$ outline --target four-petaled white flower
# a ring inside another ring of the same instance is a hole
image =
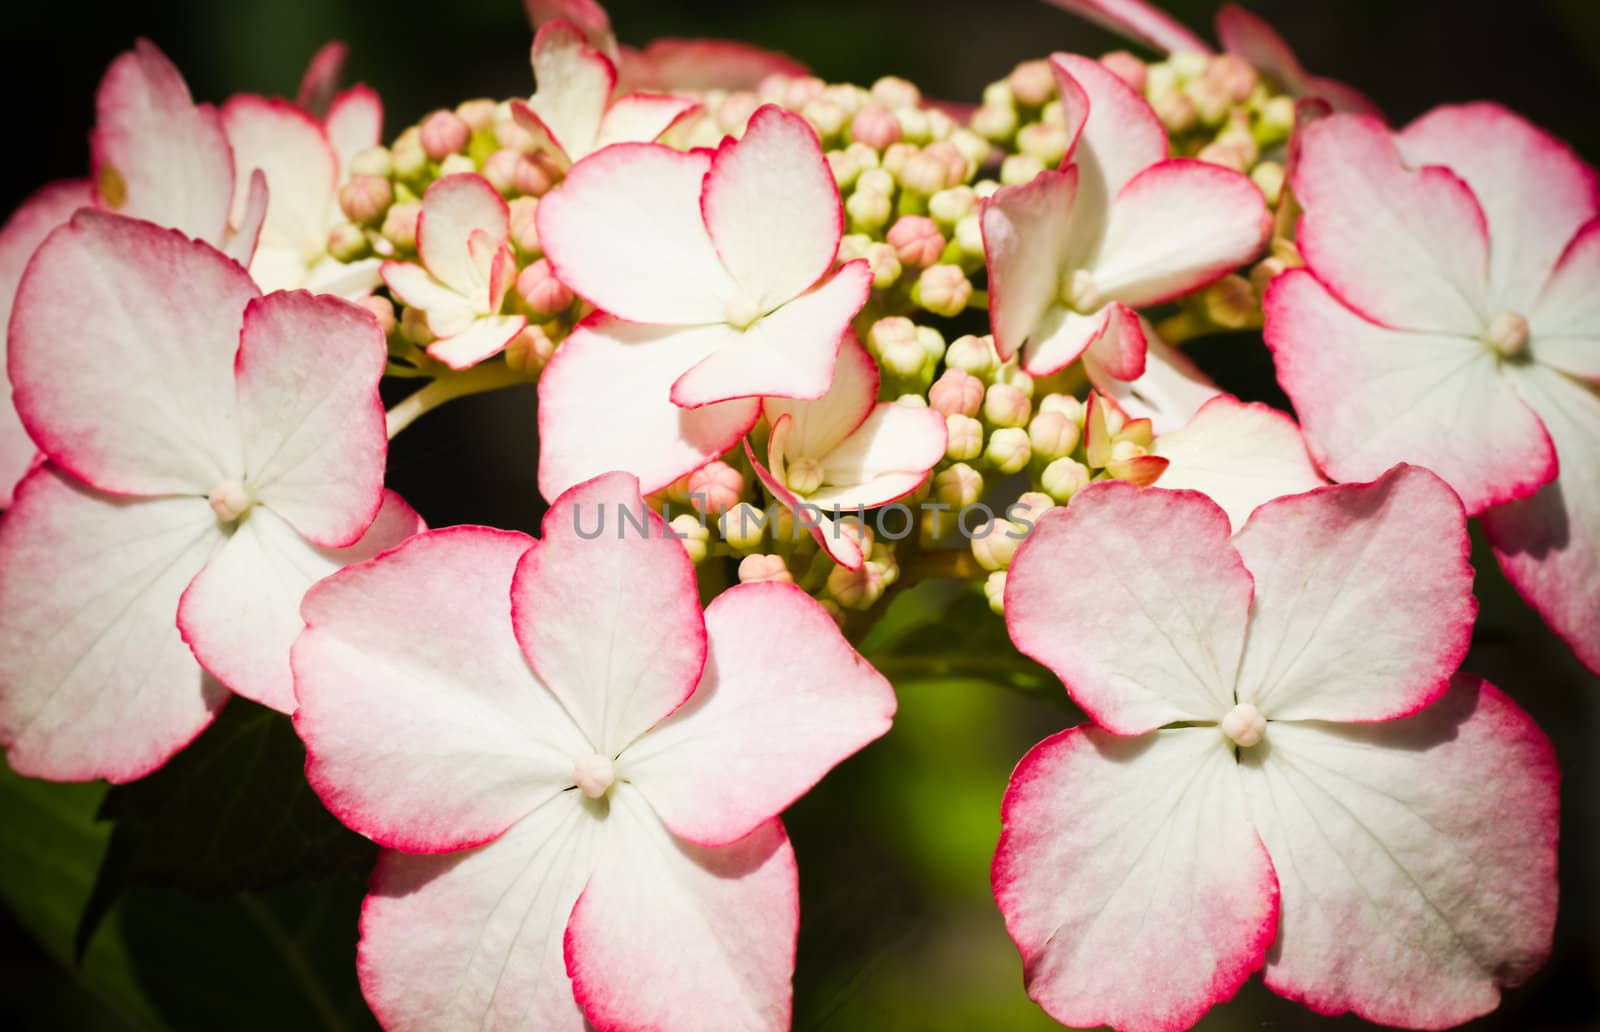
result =
[[[878,365],[850,333],[842,342],[832,385],[824,396],[811,402],[767,398],[761,407],[771,429],[767,451],[767,465],[762,465],[746,441],[746,452],[758,476],[777,499],[799,515],[822,547],[838,562],[853,570],[865,560],[856,537],[842,532],[833,517],[886,505],[913,492],[925,482],[931,469],[944,457],[948,439],[945,419],[933,409],[878,401]]]
[[[559,278],[600,310],[580,324],[557,352],[539,382],[540,488],[548,499],[603,471],[618,469],[637,474],[648,492],[660,489],[732,448],[759,416],[761,397],[819,399],[829,388],[842,335],[871,292],[871,272],[864,259],[847,262],[831,275],[843,229],[843,204],[813,128],[800,117],[770,105],[757,110],[741,140],[726,139],[716,151],[679,152],[659,145],[616,144],[575,165],[562,185],[542,200],[537,211],[538,235]]]
[[[1528,716],[1487,683],[1454,674],[1468,647],[1474,615],[1465,516],[1455,493],[1426,470],[1401,466],[1372,484],[1328,487],[1264,504],[1235,536],[1224,513],[1201,495],[1098,483],[1043,517],[1010,566],[1004,604],[1009,631],[1020,650],[1049,666],[1098,726],[1083,724],[1043,741],[1018,765],[1006,795],[992,884],[1008,928],[1023,954],[1029,995],[1064,1024],[1136,1030],[1182,1030],[1262,968],[1267,986],[1324,1014],[1351,1011],[1380,1024],[1442,1029],[1487,1012],[1548,955],[1556,912],[1557,767],[1551,745]]]
[[[417,530],[416,514],[382,487],[386,450],[384,413],[377,389],[387,351],[374,317],[341,300],[298,292],[262,296],[243,268],[204,243],[142,221],[84,209],[42,243],[21,284],[10,327],[16,410],[48,460],[25,478],[0,529],[0,736],[14,770],[64,780],[136,778],[154,769],[204,729],[231,690],[287,712],[293,705],[288,651],[299,629],[298,604],[307,586],[349,561],[366,558]]]
[[[425,192],[416,232],[420,264],[392,261],[382,264],[382,277],[392,292],[407,305],[425,313],[429,330],[438,338],[428,346],[428,354],[456,370],[472,366],[500,352],[526,325],[526,316],[501,314],[503,301],[516,276],[516,262],[509,243],[509,207],[487,179],[471,172],[440,177]]]
[[[1360,481],[1401,460],[1428,466],[1460,493],[1469,513],[1482,513],[1497,557],[1511,580],[1591,669],[1600,670],[1600,462],[1600,289],[1600,179],[1564,145],[1498,105],[1478,104],[1438,108],[1396,135],[1373,118],[1336,114],[1306,128],[1292,179],[1295,196],[1306,209],[1296,235],[1308,267],[1279,276],[1266,298],[1266,338],[1318,462],[1334,479]]]
[[[887,730],[896,704],[889,684],[852,650],[821,606],[794,585],[770,583],[733,586],[702,611],[687,552],[642,501],[634,477],[610,473],[562,495],[545,519],[542,540],[488,528],[460,527],[425,533],[384,556],[334,575],[308,593],[303,610],[307,628],[294,647],[298,729],[308,746],[308,778],[335,815],[385,846],[363,910],[359,967],[366,998],[390,1032],[528,1028],[776,1029],[788,1028],[798,907],[795,861],[778,814],[833,766]]]
[[[1146,101],[1096,60],[1057,53],[1051,59],[1071,146],[1059,170],[1047,170],[1026,184],[1001,189],[983,202],[981,216],[995,345],[1002,359],[1021,353],[1023,369],[1037,376],[1060,370],[1087,351],[1116,378],[1133,381],[1144,370],[1146,342],[1136,308],[1166,301],[1211,282],[1255,256],[1269,237],[1270,218],[1260,191],[1239,172],[1191,159],[1169,158],[1166,132]]]

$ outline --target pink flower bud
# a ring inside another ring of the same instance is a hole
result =
[[[975,503],[981,495],[984,484],[983,476],[975,469],[967,464],[959,462],[936,474],[933,483],[933,494],[938,500],[955,510]]]
[[[1202,79],[1217,90],[1230,104],[1241,104],[1249,98],[1258,84],[1258,76],[1254,68],[1241,58],[1232,54],[1224,53],[1210,58]]]
[[[1066,416],[1057,411],[1040,411],[1029,425],[1029,436],[1034,453],[1047,460],[1053,460],[1068,455],[1076,448],[1081,436],[1081,428]]]
[[[972,171],[972,163],[965,153],[953,142],[946,140],[932,142],[921,153],[942,162],[945,172],[945,181],[941,188],[956,186],[966,180]]]
[[[521,272],[516,282],[517,293],[532,315],[542,318],[547,318],[567,308],[573,301],[573,292],[556,277],[547,259],[541,258],[531,264]]]
[[[358,225],[373,225],[381,220],[393,201],[393,189],[388,179],[370,175],[357,175],[339,189],[338,197],[341,210],[350,221]]]
[[[529,324],[505,347],[505,362],[512,370],[535,376],[547,365],[557,345],[539,324]]]
[[[688,492],[691,503],[701,513],[709,515],[721,515],[739,503],[745,489],[744,474],[721,460],[712,462],[690,474],[688,485]]]
[[[909,338],[898,337],[886,342],[879,352],[877,357],[886,371],[894,375],[907,378],[917,376],[928,362],[927,352],[917,335]]]
[[[698,564],[705,559],[709,551],[709,528],[701,522],[700,518],[689,514],[682,514],[673,518],[667,525],[667,533],[678,539],[685,549],[692,563]]]
[[[827,85],[823,80],[814,76],[798,76],[789,80],[785,87],[783,95],[783,106],[797,112],[811,101],[820,97]]]
[[[873,286],[878,289],[885,289],[893,285],[902,276],[903,268],[895,248],[886,243],[874,242],[867,246],[862,256],[866,259],[873,274]]]
[[[1004,616],[1004,593],[1007,576],[1006,571],[997,571],[989,574],[984,585],[985,596],[991,610],[996,616]]]
[[[747,91],[729,93],[717,107],[715,118],[719,128],[729,134],[741,134],[747,125],[750,118],[761,105],[761,98],[755,94]]]
[[[1038,408],[1041,413],[1050,412],[1058,412],[1081,428],[1085,417],[1085,407],[1082,401],[1070,395],[1053,393],[1047,395],[1040,400]]]
[[[970,546],[973,556],[984,569],[992,572],[1006,569],[1026,535],[1020,525],[1004,519],[995,519],[987,522],[974,531]]]
[[[541,250],[536,225],[536,213],[538,202],[535,197],[523,196],[512,200],[509,205],[510,213],[509,225],[511,242],[525,254],[540,254]]]
[[[946,416],[947,434],[946,457],[954,461],[963,462],[974,460],[982,454],[984,443],[984,432],[982,424],[976,419],[957,413]]]
[[[1055,503],[1048,494],[1037,491],[1029,491],[1023,493],[1006,511],[1012,520],[1020,522],[1025,520],[1035,522],[1046,512],[1055,507]]]
[[[959,266],[947,264],[936,264],[923,270],[913,290],[913,300],[933,314],[952,318],[964,311],[971,296],[972,288],[963,269]]]
[[[1018,130],[1018,117],[1013,107],[1008,106],[986,105],[975,110],[971,120],[971,126],[973,130],[988,141],[1001,144],[1008,143]]]
[[[836,565],[827,578],[827,591],[841,606],[854,609],[867,609],[879,600],[888,586],[884,571],[876,562],[865,562],[858,570],[852,570]]]
[[[872,100],[890,110],[905,107],[915,107],[921,103],[920,90],[912,83],[902,78],[891,76],[879,78],[870,89]]]
[[[488,132],[493,129],[497,115],[498,105],[494,100],[486,98],[477,98],[459,103],[454,112],[466,123],[473,132]]]
[[[462,152],[467,146],[471,137],[471,128],[460,116],[451,111],[439,110],[428,116],[420,125],[420,141],[424,151],[431,160],[440,161],[449,155]]]
[[[391,167],[396,178],[409,181],[419,179],[427,170],[428,156],[421,143],[418,131],[414,127],[401,133],[390,149]]]
[[[1002,383],[997,383],[987,389],[983,409],[985,418],[990,424],[1000,427],[1020,427],[1026,424],[1031,413],[1031,405],[1027,395],[1017,387]]]
[[[1061,458],[1052,462],[1046,467],[1041,476],[1041,485],[1054,500],[1062,504],[1066,504],[1076,492],[1087,486],[1091,479],[1090,472],[1084,465],[1070,458]]]
[[[1031,443],[1026,431],[1018,427],[996,429],[990,437],[984,453],[984,459],[987,464],[1002,474],[1017,473],[1026,466],[1031,458]]]
[[[793,583],[793,578],[782,556],[771,554],[753,554],[742,559],[738,568],[738,575],[741,583],[755,583],[770,582]]]
[[[1047,60],[1030,60],[1017,65],[1006,79],[1017,104],[1026,107],[1040,107],[1055,95],[1055,83],[1053,74]]]
[[[1065,155],[1070,141],[1066,130],[1060,126],[1040,122],[1024,126],[1018,133],[1016,139],[1017,146],[1021,152],[1036,159],[1045,167],[1054,167],[1060,164]]]
[[[400,334],[406,341],[420,348],[432,343],[436,338],[427,322],[426,313],[421,309],[408,307],[403,309],[400,320]]]
[[[1128,51],[1115,51],[1100,57],[1101,64],[1125,82],[1131,88],[1140,94],[1144,93],[1148,75],[1147,65]]]
[[[950,344],[945,356],[945,361],[949,367],[962,370],[980,379],[990,377],[998,366],[998,358],[994,350],[992,338],[988,336],[963,335]]]
[[[876,320],[868,330],[867,339],[868,348],[875,356],[880,355],[901,341],[916,343],[916,326],[910,319],[902,316],[891,316]]]
[[[1178,133],[1191,129],[1199,122],[1199,113],[1195,103],[1185,92],[1175,90],[1170,92],[1152,97],[1150,102],[1153,110],[1169,132]]]
[[[347,223],[340,223],[330,231],[325,247],[326,252],[337,261],[347,263],[356,261],[366,256],[369,250],[369,245],[365,233],[357,226]]]
[[[893,204],[888,194],[862,188],[858,182],[858,187],[845,202],[845,207],[852,229],[869,232],[880,228],[887,223],[892,214]]]
[[[378,176],[386,179],[393,174],[393,163],[389,150],[381,146],[373,146],[360,151],[351,157],[348,169],[344,170],[347,175],[354,176],[367,175]]]
[[[909,191],[927,197],[945,188],[948,184],[946,164],[936,156],[923,152],[918,152],[908,158],[898,172],[898,177],[902,185]]]
[[[894,247],[901,262],[905,265],[919,268],[931,265],[937,262],[944,249],[946,242],[933,220],[924,216],[908,215],[900,218],[890,229],[887,235],[887,242]]]
[[[358,300],[357,304],[373,314],[386,336],[393,334],[397,326],[395,310],[392,302],[382,296],[374,295],[369,295]]]
[[[386,214],[380,231],[382,236],[391,242],[397,250],[411,250],[415,248],[417,223],[421,213],[421,206],[419,202],[403,202],[390,205]]]
[[[902,134],[899,122],[887,108],[875,103],[868,103],[858,111],[851,123],[851,134],[853,139],[880,152],[900,140]]]
[[[482,176],[503,196],[510,197],[516,194],[516,179],[519,166],[527,160],[523,155],[513,150],[501,149],[490,154],[485,160],[482,167]]]
[[[945,416],[958,415],[970,417],[976,416],[982,406],[985,394],[984,385],[978,378],[959,368],[948,368],[930,388],[929,399],[931,406]]]

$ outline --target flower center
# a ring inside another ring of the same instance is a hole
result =
[[[1529,327],[1526,319],[1520,314],[1510,311],[1503,311],[1494,317],[1483,337],[1483,342],[1496,354],[1505,359],[1517,359],[1523,357],[1527,352],[1530,335]]]
[[[1065,305],[1082,314],[1090,314],[1098,311],[1104,306],[1104,302],[1089,271],[1084,269],[1076,269],[1062,279],[1061,300]]]
[[[1266,720],[1254,705],[1247,703],[1239,703],[1223,717],[1220,726],[1225,736],[1237,745],[1244,748],[1252,747],[1263,740],[1267,727]]]
[[[758,320],[762,314],[754,300],[741,294],[733,297],[728,302],[725,309],[725,319],[731,325],[740,330],[746,330]]]
[[[798,494],[804,495],[815,491],[822,486],[823,472],[820,462],[813,458],[806,457],[795,460],[788,465],[786,472],[787,483],[791,490]]]
[[[219,521],[224,524],[236,522],[255,502],[246,490],[242,483],[236,480],[228,480],[215,487],[208,497],[208,503]]]
[[[588,798],[597,799],[605,795],[615,782],[615,768],[611,759],[598,753],[581,757],[576,761],[574,769],[574,779],[577,786]]]

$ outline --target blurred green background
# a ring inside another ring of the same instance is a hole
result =
[[[227,723],[204,738],[186,775],[215,789],[196,798],[163,782],[133,801],[147,817],[137,843],[116,853],[123,886],[80,964],[72,963],[74,933],[106,851],[110,825],[95,821],[103,787],[46,785],[0,775],[0,1029],[359,1029],[372,1027],[354,987],[353,954],[364,851],[306,817],[283,724],[237,703]],[[902,711],[890,736],[837,770],[787,815],[801,867],[803,918],[796,984],[796,1027],[803,1030],[941,1030],[1053,1028],[1022,992],[1019,963],[988,892],[988,864],[998,832],[998,804],[1012,766],[1036,740],[1081,719],[1058,686],[1015,658],[980,597],[947,583],[904,594],[865,648],[898,686]],[[0,167],[0,211],[46,180],[84,173],[94,85],[107,61],[139,35],[149,36],[182,67],[197,97],[216,101],[237,90],[292,94],[307,58],[329,37],[351,43],[350,74],[384,95],[389,135],[432,109],[470,97],[527,94],[529,30],[517,0],[287,2],[180,0],[153,5],[7,4],[0,84],[14,146]],[[1401,123],[1439,102],[1486,98],[1505,102],[1600,161],[1600,4],[1585,0],[1397,4],[1380,0],[1256,0],[1248,5],[1281,28],[1310,69],[1358,84]],[[727,35],[786,50],[827,78],[860,81],[900,73],[940,98],[970,100],[1019,60],[1060,48],[1095,53],[1120,45],[1113,38],[1035,0],[765,3],[616,0],[609,5],[620,38],[637,44],[659,35]],[[1562,901],[1555,956],[1540,974],[1474,1027],[1512,1030],[1600,1028],[1600,777],[1600,687],[1511,592],[1481,544],[1476,558],[1482,615],[1467,668],[1490,677],[1532,712],[1554,739],[1563,766]],[[474,521],[532,530],[542,509],[534,486],[532,393],[517,391],[473,399],[430,416],[394,445],[390,479],[434,525]],[[1191,352],[1227,389],[1282,405],[1259,337],[1237,335],[1198,341]],[[1208,1030],[1356,1028],[1356,1020],[1320,1018],[1252,983],[1201,1023]],[[254,821],[281,821],[280,852],[300,865],[232,855],[235,832]],[[1213,0],[1176,0],[1166,6],[1207,35]],[[194,872],[215,861],[240,877],[199,885]]]

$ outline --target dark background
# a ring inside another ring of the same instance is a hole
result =
[[[798,1029],[999,1029],[1052,1027],[1021,993],[1019,966],[988,895],[987,860],[998,831],[998,800],[1011,766],[1034,741],[1078,719],[1057,687],[1029,693],[950,676],[923,677],[909,669],[898,681],[902,713],[890,737],[840,769],[788,815],[802,870],[805,917],[797,978]],[[292,95],[306,61],[321,43],[337,36],[352,45],[347,77],[375,86],[386,102],[386,138],[431,109],[474,97],[529,93],[528,29],[517,0],[268,3],[250,0],[101,5],[31,0],[8,5],[3,17],[1,212],[49,179],[85,174],[94,87],[106,63],[140,34],[154,40],[183,70],[197,99],[217,101],[239,90]],[[1567,140],[1590,162],[1600,160],[1600,4],[1589,0],[1405,3],[1380,0],[1253,0],[1248,6],[1278,26],[1310,69],[1360,86],[1399,124],[1446,100],[1497,99]],[[905,75],[936,97],[969,101],[1018,61],[1059,49],[1096,53],[1122,45],[1116,39],[1036,0],[753,3],[613,0],[608,6],[621,40],[638,44],[660,35],[735,37],[786,50],[827,79],[866,82],[886,73]],[[1536,716],[1555,741],[1565,774],[1561,912],[1556,953],[1543,972],[1475,1027],[1503,1029],[1600,1029],[1600,882],[1596,746],[1600,744],[1600,688],[1513,595],[1481,545],[1475,558],[1483,612],[1468,669],[1490,676]],[[533,530],[540,508],[534,483],[532,394],[518,391],[469,400],[431,415],[395,442],[390,479],[434,525],[477,522]],[[137,912],[123,915],[150,996],[174,1000],[190,982],[221,977],[208,967],[262,928],[227,925],[190,900],[150,892],[127,906],[186,923],[194,935],[139,942]],[[0,1028],[125,1027],[75,999],[75,985],[11,919],[0,913]],[[1202,1024],[1209,1029],[1358,1027],[1352,1019],[1321,1019],[1252,983]],[[1199,341],[1195,355],[1228,389],[1281,403],[1257,337]],[[348,963],[354,916],[345,904],[317,902],[319,918],[334,929],[322,965]],[[1168,7],[1206,37],[1213,0],[1172,0]],[[1004,648],[980,606],[964,648]],[[227,1027],[221,1016],[175,1018],[185,1029]],[[322,1007],[326,1028],[362,1028],[359,1013],[344,1021]]]

